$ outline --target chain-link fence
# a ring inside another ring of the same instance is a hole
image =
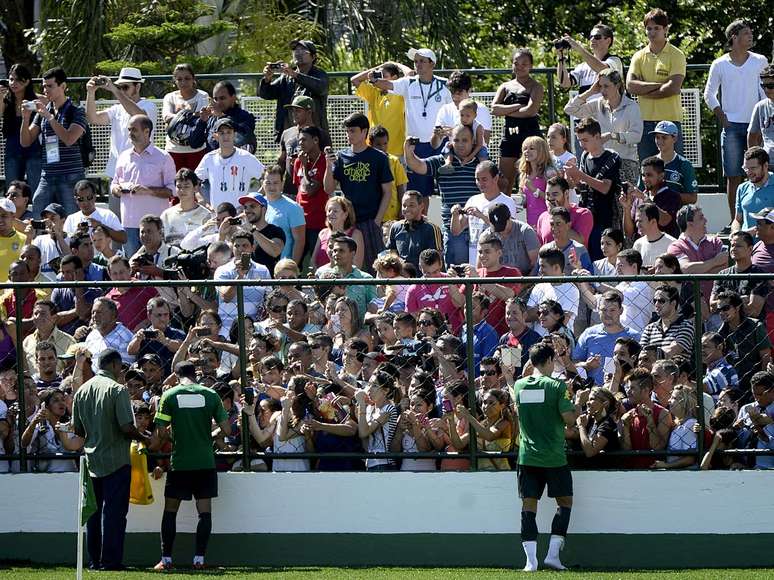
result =
[[[511,469],[519,450],[519,381],[537,371],[562,380],[579,418],[566,428],[566,447],[571,463],[577,468],[771,467],[774,417],[774,375],[764,372],[770,364],[770,319],[764,305],[772,276],[765,274],[690,275],[686,276],[596,276],[496,278],[348,279],[140,280],[4,284],[0,379],[2,398],[0,471],[75,471],[74,455],[83,443],[69,423],[73,393],[94,374],[99,356],[106,348],[116,348],[126,364],[122,381],[131,393],[138,428],[149,431],[162,393],[177,382],[174,364],[190,360],[197,367],[197,381],[219,393],[232,425],[232,435],[215,434],[213,443],[219,470],[286,471],[388,469],[421,470]],[[414,298],[386,309],[377,287],[405,288]],[[549,372],[530,359],[530,346],[549,344],[556,356]],[[159,474],[167,468],[170,446],[153,450],[150,468]],[[577,308],[583,301],[588,307],[584,315]]]

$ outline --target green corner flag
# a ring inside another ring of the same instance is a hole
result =
[[[90,516],[97,511],[97,504],[92,482],[86,466],[86,459],[82,455],[80,462],[80,491],[81,495],[80,522],[81,526],[85,525]]]

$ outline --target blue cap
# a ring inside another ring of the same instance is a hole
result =
[[[670,121],[660,121],[656,126],[654,130],[648,134],[663,134],[678,137],[679,133],[678,126],[674,123]]]
[[[261,194],[257,192],[251,192],[246,195],[239,198],[238,201],[241,205],[245,205],[246,203],[253,202],[260,204],[264,207],[268,207],[268,202],[266,198]]]

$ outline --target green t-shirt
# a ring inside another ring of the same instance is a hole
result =
[[[215,467],[212,437],[212,420],[219,424],[228,418],[220,398],[214,390],[197,384],[184,384],[170,389],[163,394],[155,420],[162,426],[171,424],[173,447],[171,458],[171,470],[190,470],[211,469]]]
[[[564,432],[565,424],[561,414],[575,409],[571,401],[564,382],[545,376],[532,376],[518,380],[513,387],[513,399],[516,403],[519,419],[520,442],[518,464],[541,467],[560,467],[567,464],[564,445],[565,439]]]

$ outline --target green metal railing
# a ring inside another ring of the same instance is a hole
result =
[[[643,450],[608,452],[607,457],[667,456],[695,456],[699,466],[704,454],[704,435],[706,429],[703,406],[703,366],[701,350],[702,321],[701,308],[701,283],[720,279],[719,275],[707,274],[691,275],[592,276],[459,278],[379,279],[349,279],[241,280],[219,281],[210,280],[192,281],[159,280],[54,282],[40,283],[0,284],[0,290],[12,289],[17,304],[23,304],[23,292],[28,289],[69,288],[98,288],[106,290],[118,287],[152,287],[156,288],[236,286],[236,305],[239,321],[244,319],[244,288],[259,286],[267,288],[290,286],[325,286],[422,284],[463,285],[465,294],[466,356],[468,368],[468,403],[473,413],[476,408],[476,385],[472,366],[474,358],[472,299],[474,286],[492,284],[520,284],[524,286],[539,283],[600,283],[634,281],[654,283],[677,282],[692,284],[695,313],[695,329],[692,355],[695,365],[697,403],[694,412],[700,427],[695,451]],[[217,456],[242,458],[242,469],[249,472],[252,459],[388,458],[393,459],[449,458],[470,460],[472,470],[476,472],[480,458],[517,458],[518,452],[492,452],[478,449],[475,431],[471,425],[468,452],[370,453],[366,452],[344,453],[313,452],[289,453],[252,452],[246,417],[243,412],[241,427],[242,450],[235,452],[216,452]],[[66,459],[80,454],[29,454],[21,444],[21,438],[27,424],[25,409],[23,334],[21,309],[17,307],[16,320],[17,393],[20,411],[16,420],[18,453],[0,456],[0,461],[18,460],[22,472],[28,471],[28,460],[32,457],[39,459]],[[248,386],[245,324],[237,324],[241,387]],[[773,281],[774,274],[735,274],[723,276],[722,280],[750,280]],[[747,456],[774,455],[774,450],[738,449],[717,452],[721,454]],[[167,458],[170,454],[151,454],[150,457]],[[583,455],[578,451],[570,451],[567,455]]]

